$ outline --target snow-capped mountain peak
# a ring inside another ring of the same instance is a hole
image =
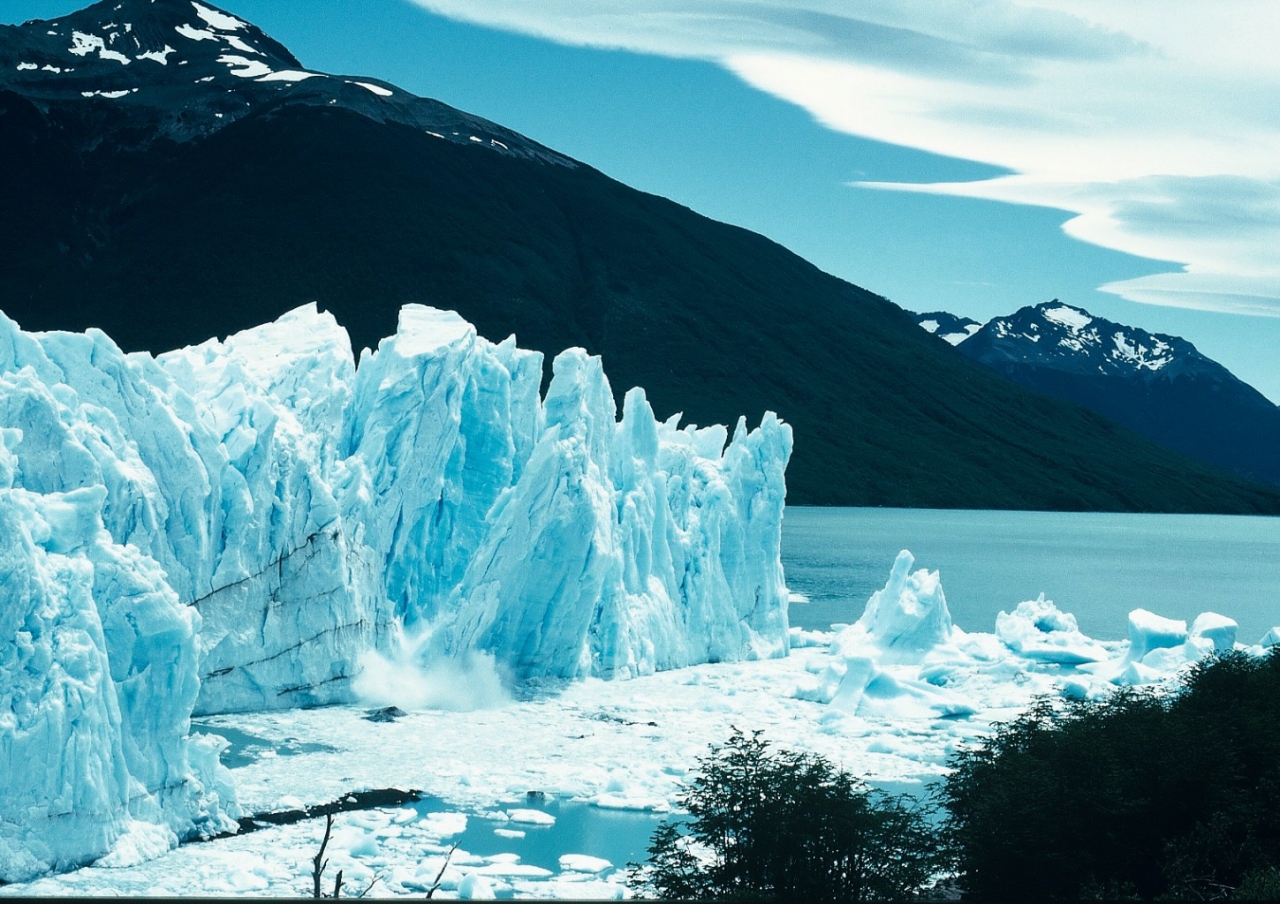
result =
[[[160,137],[181,143],[209,135],[255,113],[275,111],[287,105],[327,106],[419,129],[438,139],[564,165],[575,165],[569,160],[509,130],[370,77],[334,75],[306,68],[288,49],[255,26],[207,2],[196,0],[106,0],[64,17],[0,27],[0,91],[9,90],[26,98],[45,114],[56,106],[62,123],[84,122],[87,148],[111,139],[119,146],[145,147]]]
[[[1182,339],[1112,322],[1056,300],[1037,305],[1025,307],[1006,317],[995,318],[962,340],[969,357],[1025,363],[1065,372],[1117,375],[1165,375],[1225,371],[1217,364],[1199,353],[1192,344]]]
[[[1280,408],[1183,339],[1116,323],[1055,300],[1025,308],[977,327],[974,321],[940,312],[912,316],[923,329],[947,339],[962,354],[1006,376],[1018,384],[1105,415],[1163,445],[1213,465],[1226,468],[1251,478],[1280,483]]]

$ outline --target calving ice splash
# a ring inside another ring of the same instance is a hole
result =
[[[0,880],[11,882],[109,857],[118,866],[157,855],[183,839],[233,829],[240,810],[229,773],[217,763],[221,739],[190,733],[191,715],[274,710],[350,701],[367,664],[402,667],[407,653],[425,676],[450,661],[506,681],[632,677],[699,663],[786,656],[787,598],[779,551],[790,428],[768,413],[757,430],[685,427],[657,421],[641,389],[627,393],[620,418],[600,361],[574,348],[558,356],[544,397],[541,354],[485,340],[455,313],[405,306],[397,333],[355,361],[346,332],[310,305],[262,327],[163,355],[125,354],[102,332],[28,334],[0,314],[0,620],[11,643],[0,652]]]

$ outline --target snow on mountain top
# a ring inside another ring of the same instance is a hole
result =
[[[921,314],[913,314],[919,326],[927,332],[937,335],[953,346],[958,345],[981,328],[981,324],[976,321],[945,312],[938,311]]]
[[[198,16],[206,22],[211,27],[218,30],[229,31],[247,29],[246,23],[230,15],[213,9],[196,2],[191,2]]]
[[[1064,305],[1060,305],[1056,307],[1042,309],[1042,313],[1045,319],[1065,326],[1074,331],[1082,329],[1093,322],[1093,318],[1082,310]]]
[[[393,121],[457,143],[478,143],[498,153],[535,159],[572,168],[578,164],[504,128],[370,78],[332,77],[305,68],[289,50],[251,23],[196,0],[106,0],[54,21],[33,21],[18,26],[0,25],[0,91],[15,91],[49,115],[55,105],[61,129],[80,123],[78,143],[95,148],[119,132],[131,146],[141,148],[161,137],[181,143],[206,137],[264,108],[279,109],[280,104],[344,109],[379,122]],[[112,117],[104,117],[96,108],[104,98],[115,102]]]
[[[1177,362],[1180,373],[1186,369],[1221,368],[1198,353],[1191,344],[1176,337],[1152,334],[1140,329],[1117,324],[1092,315],[1084,309],[1055,301],[1025,307],[1008,316],[995,318],[984,325],[942,311],[913,315],[920,327],[957,346],[963,343],[966,354],[990,364],[996,361],[1016,361],[1078,372],[1124,374],[1161,372]]]

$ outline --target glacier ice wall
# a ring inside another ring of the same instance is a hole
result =
[[[658,422],[640,389],[627,394],[620,421],[600,360],[575,349],[559,355],[545,400],[540,394],[543,355],[483,338],[457,314],[410,304],[402,310],[398,331],[356,362],[346,332],[329,316],[308,305],[256,329],[162,355],[125,354],[102,332],[28,334],[0,315],[0,426],[20,428],[13,485],[38,494],[102,491],[101,519],[114,542],[155,561],[154,588],[196,609],[201,617],[197,713],[289,707],[348,700],[363,652],[387,646],[394,622],[434,632],[428,655],[491,654],[516,679],[637,675],[698,662],[786,654],[786,599],[779,554],[785,467],[791,448],[791,429],[768,413],[758,429],[693,428]]]
[[[118,865],[191,835],[234,826],[234,790],[217,760],[218,739],[190,736],[191,714],[281,708],[349,700],[365,654],[389,648],[403,628],[418,630],[427,657],[492,657],[513,680],[630,676],[701,662],[786,654],[787,600],[779,554],[790,428],[768,413],[757,430],[677,427],[678,417],[660,424],[640,389],[627,394],[620,421],[600,360],[575,349],[558,356],[546,398],[541,397],[542,354],[483,339],[457,314],[414,305],[403,308],[397,333],[355,361],[346,332],[310,305],[253,330],[161,355],[125,354],[104,333],[26,333],[0,313],[0,629],[18,641],[0,657],[0,879],[11,880],[103,856]]]
[[[117,545],[102,524],[107,492],[102,485],[46,494],[13,488],[19,432],[0,429],[0,635],[13,640],[0,646],[0,881],[20,881],[52,869],[68,868],[105,855],[126,832],[165,851],[181,838],[233,829],[239,811],[216,762],[201,754],[200,741],[189,738],[191,710],[198,691],[196,635],[200,616],[179,603],[156,562],[133,546]]]
[[[600,359],[573,348],[557,357],[545,400],[539,397],[542,355],[516,348],[513,338],[494,345],[455,313],[408,305],[402,312],[398,332],[361,360],[348,432],[348,449],[367,471],[370,480],[366,538],[383,570],[387,597],[406,624],[429,623],[436,634],[429,655],[489,653],[518,680],[590,676],[625,677],[699,662],[786,654],[786,593],[779,556],[785,467],[791,448],[791,430],[770,413],[755,432],[740,424],[727,449],[725,428],[683,429],[657,422],[641,389],[627,394],[621,422]]]

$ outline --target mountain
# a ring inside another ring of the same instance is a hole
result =
[[[1023,386],[1096,411],[1165,446],[1199,460],[1256,479],[1280,484],[1280,408],[1185,340],[1115,323],[1057,301],[1022,308],[1008,317],[997,318],[975,329],[976,321],[956,319],[960,329],[942,313],[915,315],[918,322],[928,332],[971,332],[953,343],[963,354]]]
[[[939,311],[915,315],[918,325],[927,332],[938,336],[950,344],[955,346],[966,340],[981,328],[982,324],[972,319]]]
[[[27,330],[103,328],[127,350],[166,350],[252,327],[312,300],[338,317],[358,349],[394,332],[400,305],[416,302],[457,310],[490,339],[517,333],[522,346],[553,355],[572,345],[602,356],[618,390],[642,385],[661,418],[681,411],[691,423],[732,423],[741,412],[775,411],[796,430],[787,494],[791,503],[1004,508],[1280,512],[1280,493],[1189,462],[1089,412],[1022,391],[921,332],[903,310],[872,293],[830,276],[773,242],[632,188],[499,126],[374,79],[314,73],[262,31],[210,5],[183,0],[108,0],[61,19],[0,28],[0,306]]]

